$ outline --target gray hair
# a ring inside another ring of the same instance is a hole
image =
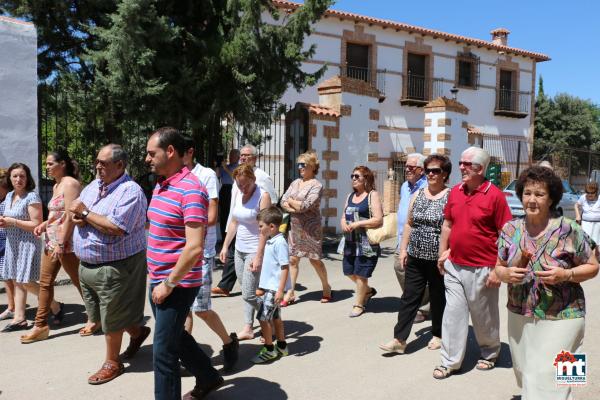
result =
[[[256,147],[251,144],[245,144],[240,150],[240,151],[244,149],[248,149],[253,153],[251,154],[255,156],[257,155],[257,151]]]
[[[490,156],[488,152],[480,147],[475,147],[473,146],[466,149],[462,154],[463,156],[468,154],[471,155],[471,162],[475,164],[481,165],[484,172],[486,171],[490,161]]]
[[[127,152],[123,149],[121,145],[111,143],[103,147],[110,149],[112,154],[111,155],[111,159],[113,162],[122,161],[123,163],[123,167],[126,168],[128,164],[128,156]]]
[[[408,159],[413,158],[417,159],[416,160],[416,166],[419,167],[423,168],[424,166],[424,162],[426,158],[425,156],[420,153],[411,153],[407,155],[406,159],[408,162]]]

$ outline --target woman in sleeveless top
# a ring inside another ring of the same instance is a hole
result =
[[[429,341],[428,348],[432,350],[441,348],[442,322],[443,313],[445,306],[445,289],[443,277],[437,267],[440,234],[443,221],[443,212],[450,191],[446,185],[453,166],[447,156],[432,154],[424,162],[424,170],[428,182],[428,186],[419,190],[412,197],[407,221],[405,225],[403,237],[400,247],[400,261],[406,272],[406,280],[405,289],[400,300],[400,307],[398,313],[398,321],[394,329],[394,338],[389,342],[378,346],[386,352],[404,353],[409,335],[427,286],[429,286],[433,338]]]
[[[317,273],[322,285],[322,291],[321,303],[327,303],[331,301],[331,287],[328,282],[327,271],[322,261],[322,235],[320,202],[323,190],[323,186],[315,177],[319,169],[319,161],[314,152],[306,152],[297,157],[298,167],[301,177],[291,183],[281,200],[282,209],[290,213],[291,228],[288,237],[290,259],[289,263],[291,282],[291,288],[286,294],[280,306],[284,307],[295,302],[296,298],[294,291],[299,270],[299,262],[302,257],[307,257]]]
[[[268,193],[263,191],[256,183],[256,179],[252,166],[244,164],[234,170],[233,177],[239,190],[238,194],[233,201],[231,211],[231,220],[227,228],[227,233],[219,257],[223,264],[227,257],[227,250],[232,241],[236,236],[235,249],[235,265],[236,273],[241,285],[244,304],[244,327],[237,334],[239,340],[253,339],[254,335],[252,327],[254,318],[254,313],[258,308],[256,292],[258,286],[263,255],[267,238],[260,234],[258,225],[257,216],[260,210],[267,208],[272,204]]]
[[[54,282],[62,265],[75,286],[80,291],[78,273],[79,261],[72,251],[71,238],[74,226],[66,211],[71,202],[78,197],[81,190],[81,186],[78,180],[78,170],[66,151],[60,150],[48,155],[46,159],[46,165],[47,175],[55,180],[52,197],[48,204],[49,215],[48,220],[36,226],[33,233],[44,238],[39,285],[38,308],[33,329],[28,334],[21,337],[21,343],[30,343],[41,340],[47,339],[49,334],[48,317],[51,313],[53,324],[57,325],[61,323],[64,313],[64,304],[54,301]]]
[[[10,192],[6,195],[4,212],[0,219],[0,228],[6,228],[5,264],[0,273],[0,279],[13,281],[15,289],[15,311],[11,323],[3,328],[1,332],[9,332],[27,329],[28,326],[25,313],[26,309],[28,291],[37,296],[39,289],[37,282],[39,278],[40,266],[39,262],[41,250],[41,242],[33,235],[33,230],[42,220],[42,209],[40,196],[34,191],[35,184],[28,166],[21,163],[13,163],[8,170]]]
[[[381,227],[383,220],[383,212],[379,193],[375,191],[374,174],[367,166],[358,166],[353,171],[351,175],[353,192],[348,196],[346,206],[341,221],[341,226],[345,236],[345,241],[343,261],[343,273],[356,283],[355,298],[355,303],[349,317],[357,317],[363,314],[367,303],[378,292],[368,285],[368,278],[372,275],[380,254],[380,245],[369,243],[365,229]]]

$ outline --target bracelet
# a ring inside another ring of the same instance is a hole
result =
[[[572,282],[575,274],[574,275],[574,270],[572,269],[570,269],[571,274],[570,275],[567,281],[570,282]]]

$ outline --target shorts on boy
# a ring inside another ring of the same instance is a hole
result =
[[[212,310],[211,296],[212,276],[212,272],[214,264],[214,256],[209,258],[205,258],[202,263],[202,285],[199,290],[195,300],[191,308],[191,312],[202,312]]]
[[[270,290],[265,290],[265,292],[262,296],[258,297],[258,301],[259,307],[257,315],[257,319],[260,321],[271,321],[274,319],[281,319],[280,314],[280,306],[275,301],[276,291]]]

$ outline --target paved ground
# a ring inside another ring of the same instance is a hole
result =
[[[321,305],[318,279],[307,261],[301,263],[300,281],[302,285],[300,302],[284,310],[283,316],[291,352],[290,356],[268,365],[253,366],[248,360],[260,349],[258,338],[241,344],[239,365],[236,372],[226,376],[227,384],[209,398],[214,399],[360,399],[395,399],[399,398],[440,399],[509,399],[518,392],[512,372],[506,334],[506,287],[501,288],[501,325],[502,351],[498,368],[488,372],[474,370],[477,354],[473,336],[469,336],[469,352],[463,366],[464,372],[444,381],[436,381],[431,376],[433,367],[439,363],[439,352],[427,350],[426,345],[430,338],[428,322],[415,326],[406,355],[383,356],[376,345],[391,338],[400,292],[393,270],[393,257],[389,251],[381,259],[371,283],[379,292],[363,316],[353,319],[346,317],[352,306],[352,283],[342,275],[340,256],[331,254],[326,263],[336,302]],[[0,333],[0,400],[42,398],[46,400],[87,399],[151,399],[153,395],[153,382],[150,339],[131,363],[126,365],[126,373],[112,382],[99,386],[87,385],[87,377],[99,368],[103,359],[104,336],[81,338],[76,333],[85,320],[84,308],[73,286],[57,287],[57,298],[67,304],[66,326],[53,331],[49,340],[29,345],[21,345],[18,340],[20,333]],[[589,365],[587,386],[576,391],[577,399],[599,399],[600,393],[600,349],[593,346],[593,338],[597,337],[600,325],[600,278],[584,284],[588,300],[588,315],[585,348]],[[219,312],[229,330],[241,328],[242,310],[241,297],[213,299],[214,308]],[[221,367],[220,344],[216,336],[197,318],[193,334],[212,357],[215,365]],[[182,384],[185,392],[194,386],[193,378],[185,377]],[[6,299],[4,293],[0,297],[0,312],[4,309]],[[146,307],[149,327],[154,325],[150,310]],[[28,316],[32,318],[35,309],[31,309]],[[7,323],[0,321],[0,329]]]

